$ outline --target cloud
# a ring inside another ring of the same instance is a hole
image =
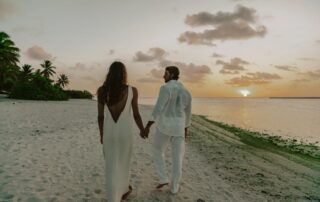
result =
[[[192,83],[202,83],[206,75],[208,75],[212,74],[212,72],[210,68],[206,65],[198,65],[191,63],[189,63],[189,64],[177,61],[164,60],[159,63],[160,67],[152,69],[148,74],[151,78],[148,79],[144,78],[137,81],[144,82],[160,82],[163,77],[165,71],[165,67],[168,66],[176,66],[179,68],[180,72],[180,77],[182,81]]]
[[[232,59],[231,58],[230,62],[225,62],[221,60],[217,60],[216,63],[218,65],[222,65],[222,69],[219,72],[222,74],[239,74],[241,70],[242,71],[246,70],[243,65],[245,65],[250,64],[250,63],[237,57]]]
[[[309,79],[316,80],[320,79],[320,69],[316,69],[318,70],[303,72],[297,74],[304,76]]]
[[[26,51],[26,54],[29,58],[37,60],[53,60],[57,59],[50,54],[45,51],[42,47],[36,45],[30,48]]]
[[[212,57],[216,58],[220,58],[224,56],[216,53],[213,53]]]
[[[217,14],[213,14],[206,12],[201,12],[197,14],[191,15],[187,15],[185,22],[186,24],[191,26],[192,27],[202,26],[207,25],[216,25],[233,22],[238,20],[242,20],[246,22],[250,22],[252,23],[256,21],[257,16],[255,16],[255,9],[244,7],[246,6],[238,5],[233,13],[219,11]]]
[[[316,58],[302,57],[297,59],[300,59],[298,60],[309,61],[316,61]]]
[[[211,42],[211,40],[206,37],[206,33],[199,33],[188,31],[180,35],[180,37],[178,39],[179,42],[184,43],[184,42],[188,44],[189,45],[203,45],[212,46],[216,46],[215,44]],[[211,30],[206,30],[209,31]]]
[[[247,73],[247,75],[242,75],[241,77],[237,77],[233,78],[225,83],[234,86],[243,87],[253,85],[261,85],[270,83],[273,80],[277,80],[282,78],[280,76],[276,74],[272,74],[263,72],[257,72],[253,73]]]
[[[171,66],[171,65],[179,67],[181,79],[185,82],[192,82],[190,83],[202,82],[204,79],[206,75],[208,75],[212,74],[212,72],[208,65],[198,65],[191,63],[189,63],[189,64],[177,61],[166,60],[162,60],[160,63],[160,68],[162,72],[162,76],[164,73],[164,68],[167,66]]]
[[[298,70],[298,68],[293,66],[283,65],[275,65],[275,68],[282,70],[294,72]]]
[[[89,71],[95,69],[93,66],[89,67],[88,68],[85,64],[78,62],[80,63],[76,63],[75,66],[69,67],[70,70],[85,71]],[[97,66],[99,65],[98,63]]]
[[[133,57],[133,61],[138,62],[148,62],[156,60],[160,60],[161,59],[165,56],[166,52],[162,48],[154,47],[155,48],[150,48],[148,52],[146,53],[142,53],[144,52],[139,51],[136,53],[134,59]]]
[[[292,82],[297,83],[311,82],[310,81],[312,80],[306,79],[294,79],[296,80],[292,80]]]
[[[0,21],[3,20],[7,19],[9,16],[16,12],[16,10],[17,10],[15,5],[11,2],[7,0],[0,0]]]
[[[190,45],[206,45],[211,46],[215,45],[212,41],[219,40],[223,41],[228,40],[243,40],[255,37],[264,37],[267,32],[267,28],[262,25],[258,25],[257,22],[258,17],[256,14],[256,10],[252,8],[248,8],[239,4],[233,12],[224,12],[220,11],[215,14],[213,14],[206,12],[201,12],[197,14],[191,15],[187,15],[185,22],[188,25],[192,27],[207,26],[213,26],[213,29],[207,29],[202,32],[187,31],[183,33],[178,37],[178,41],[182,43],[186,43]]]
[[[153,77],[155,78],[159,78],[159,79],[163,78],[164,72],[163,70],[159,69],[152,69],[150,72]]]
[[[147,83],[157,83],[161,82],[161,78],[162,79],[164,74],[164,70],[159,68],[158,69],[154,68],[148,73],[148,76],[150,77],[142,78],[137,80],[138,82]]]
[[[160,79],[148,78],[140,78],[142,79],[138,79],[137,81],[143,83],[158,83],[162,81]]]
[[[135,61],[144,61],[142,62],[157,61],[158,63],[158,67],[156,68],[151,69],[149,73],[148,74],[149,77],[140,79],[137,81],[144,82],[158,82],[162,80],[164,74],[165,68],[165,67],[173,65],[178,67],[180,71],[180,75],[181,79],[185,82],[202,82],[204,79],[206,75],[212,74],[212,72],[210,68],[206,65],[198,65],[191,63],[187,64],[182,62],[169,60],[164,58],[169,54],[166,51],[160,48],[153,48],[149,49],[149,55],[145,54],[140,51],[136,53]],[[137,53],[142,53],[138,56],[137,57]],[[142,56],[141,54],[143,54],[143,58],[139,57]]]
[[[257,27],[255,31],[251,26],[244,22],[240,22],[238,23],[230,22],[232,23],[228,23],[221,25],[219,25],[216,29],[210,30],[205,30],[204,32],[200,33],[192,32],[188,31],[180,35],[178,39],[178,41],[182,43],[184,42],[190,45],[205,45],[212,46],[216,45],[211,41],[218,40],[229,40],[233,39],[236,40],[240,40],[247,39],[255,37],[263,37],[266,33],[266,27],[262,26]]]

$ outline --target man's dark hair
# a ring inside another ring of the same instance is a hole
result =
[[[174,66],[169,66],[164,69],[170,73],[171,76],[172,74],[172,79],[177,80],[179,79],[179,72],[180,74],[178,67]]]

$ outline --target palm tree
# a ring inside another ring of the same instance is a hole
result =
[[[45,77],[49,79],[50,75],[51,76],[55,73],[56,73],[53,69],[57,68],[53,66],[52,65],[51,61],[47,60],[46,59],[42,65],[41,63],[41,67],[43,67],[43,69],[41,73]]]
[[[41,77],[41,73],[40,69],[37,69],[34,74],[35,75],[40,75]]]
[[[4,32],[0,32],[0,91],[3,90],[9,90],[7,85],[5,85],[6,81],[14,80],[16,76],[17,71],[17,64],[19,61],[19,49],[15,46],[14,42],[10,39],[9,35]]]
[[[32,75],[32,71],[33,69],[31,65],[25,64],[21,67],[22,71],[21,69],[21,74],[22,78],[25,78],[23,79],[30,77]]]
[[[58,79],[57,84],[58,85],[62,87],[63,88],[67,85],[69,84],[69,80],[67,76],[65,74],[61,74]]]
[[[7,92],[11,90],[11,89],[14,85],[18,78],[17,78],[19,71],[19,67],[17,66],[6,66],[8,67],[4,68],[3,75],[3,80],[0,81],[1,83],[2,89],[6,91]]]

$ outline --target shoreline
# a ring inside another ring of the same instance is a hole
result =
[[[222,122],[218,122],[210,119],[205,116],[201,115],[193,115],[193,121],[197,121],[202,120],[202,124],[208,125],[205,123],[211,124],[224,130],[229,133],[230,133],[239,138],[242,143],[256,148],[261,149],[278,154],[309,166],[316,169],[320,172],[320,147],[314,143],[305,143],[301,141],[299,142],[295,139],[286,139],[279,136],[273,136],[269,134],[252,131],[228,124]],[[209,135],[213,135],[212,133]]]
[[[319,146],[311,153],[302,153],[294,151],[300,144],[291,146],[291,142],[275,138],[271,136],[267,138],[257,133],[210,120],[203,116],[195,115],[192,120],[192,126],[190,132],[189,143],[197,148],[199,152],[206,157],[208,164],[212,165],[215,173],[221,176],[238,190],[240,189],[244,190],[248,189],[251,193],[262,194],[266,197],[262,200],[271,201],[316,201],[320,200],[320,194],[319,190],[320,184],[320,169]],[[285,143],[288,145],[275,145],[278,143]],[[303,145],[303,148],[309,148],[309,145]]]

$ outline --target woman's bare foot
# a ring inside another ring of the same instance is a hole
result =
[[[132,191],[133,190],[131,185],[129,185],[129,191],[124,194],[123,193],[122,200],[126,200],[131,193]]]

